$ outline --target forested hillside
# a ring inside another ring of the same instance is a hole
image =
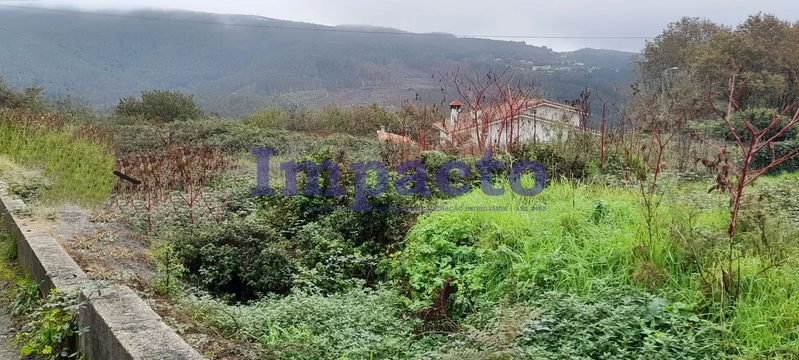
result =
[[[139,95],[142,90],[169,89],[192,93],[205,111],[235,116],[270,105],[302,105],[374,103],[392,105],[419,95],[432,103],[445,100],[438,73],[456,67],[480,71],[488,67],[514,66],[525,76],[536,77],[550,99],[561,101],[578,97],[581,89],[598,85],[609,93],[613,85],[624,82],[629,75],[628,52],[586,49],[571,53],[557,53],[545,47],[530,46],[520,42],[460,38],[445,34],[412,34],[387,28],[351,26],[332,27],[251,16],[210,14],[182,11],[144,11],[110,14],[84,13],[66,10],[38,9],[1,6],[0,15],[0,74],[10,86],[18,88],[34,85],[44,86],[47,97],[67,93],[81,97],[98,106],[116,105],[120,98]]]

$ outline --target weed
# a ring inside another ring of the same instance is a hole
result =
[[[604,201],[598,200],[592,204],[593,208],[593,211],[591,215],[591,219],[595,225],[598,225],[600,221],[604,219],[608,212],[607,205]]]
[[[78,300],[77,295],[63,294],[56,290],[52,290],[48,296],[40,301],[26,314],[29,321],[16,336],[16,340],[22,345],[21,354],[44,360],[72,359],[83,358],[82,354],[77,350],[76,338],[87,332],[88,328],[80,328],[77,324],[76,318],[78,311],[84,304]]]
[[[0,230],[0,259],[7,261],[11,261],[16,260],[18,253],[18,247],[16,239],[12,236],[7,234]]]
[[[7,188],[10,193],[18,196],[27,203],[35,202],[39,199],[43,190],[49,190],[53,187],[51,185],[43,182],[39,179],[32,179],[24,183],[9,183]]]
[[[316,295],[294,294],[281,298],[267,298],[247,305],[229,306],[206,297],[189,297],[183,300],[183,307],[203,317],[204,322],[209,323],[223,333],[238,339],[262,344],[264,353],[259,358],[317,359],[322,358],[395,359],[416,359],[426,352],[442,344],[443,337],[434,335],[415,340],[412,330],[422,322],[415,319],[408,319],[403,314],[402,298],[392,290],[383,289],[376,291],[357,290],[328,296]]]
[[[41,299],[41,295],[38,283],[28,278],[17,281],[16,287],[13,293],[12,303],[9,306],[9,311],[12,316],[20,316],[30,311]]]

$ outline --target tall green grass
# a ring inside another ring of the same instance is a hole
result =
[[[21,165],[41,168],[45,177],[53,186],[42,191],[42,200],[53,203],[70,202],[80,205],[90,206],[100,204],[107,198],[114,183],[113,173],[115,157],[103,146],[74,138],[68,129],[57,131],[31,131],[9,124],[0,124],[0,154]]]
[[[690,234],[677,234],[678,229],[708,237],[724,233],[729,218],[724,195],[708,195],[696,202],[687,200],[677,187],[669,187],[662,203],[653,215],[654,226],[651,243],[639,194],[635,190],[596,186],[553,183],[537,196],[523,197],[513,193],[507,185],[503,196],[490,197],[477,190],[446,202],[446,206],[466,209],[483,206],[505,206],[509,211],[440,211],[423,217],[408,235],[406,248],[394,257],[391,271],[396,284],[406,288],[418,309],[427,306],[437,296],[445,279],[450,278],[459,291],[455,295],[453,311],[468,313],[475,301],[524,300],[518,297],[517,289],[533,287],[590,297],[601,287],[630,285],[644,288],[671,301],[693,304],[699,315],[712,320],[727,329],[726,341],[739,346],[745,353],[759,356],[776,349],[799,351],[799,263],[791,258],[777,267],[763,271],[771,262],[752,253],[742,252],[740,297],[722,316],[719,303],[708,296],[700,279],[700,272],[720,273],[718,258],[709,256],[697,262],[681,239]],[[523,211],[524,207],[546,207],[546,211]],[[695,217],[688,225],[687,213],[693,213]],[[798,247],[795,241],[789,251],[795,253]]]

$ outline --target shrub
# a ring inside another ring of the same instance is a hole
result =
[[[446,199],[450,197],[439,190],[436,180],[437,172],[442,165],[447,162],[460,160],[464,162],[472,168],[470,175],[466,177],[462,177],[458,172],[453,170],[449,175],[449,178],[452,183],[469,183],[474,187],[480,188],[480,175],[479,170],[475,168],[475,159],[459,159],[458,157],[439,151],[423,151],[421,154],[421,161],[425,166],[427,181],[427,187],[432,193],[433,197]],[[494,171],[496,172],[503,173],[505,169]],[[505,163],[506,169],[509,164]],[[498,179],[495,175],[494,179]]]
[[[235,187],[234,193],[227,205],[228,212],[237,215],[219,230],[213,227],[193,232],[186,232],[176,247],[183,250],[176,251],[189,273],[188,278],[215,294],[229,294],[239,299],[250,299],[266,293],[286,293],[289,288],[302,292],[328,294],[345,291],[365,284],[373,286],[384,277],[376,271],[380,258],[392,247],[400,243],[416,217],[411,213],[394,209],[410,207],[420,199],[398,195],[391,186],[383,195],[367,199],[375,211],[355,212],[348,210],[354,202],[354,174],[346,166],[342,166],[342,186],[347,191],[345,196],[278,196],[252,197],[251,192],[254,185],[238,182],[233,179],[221,179],[213,186],[221,188]],[[344,152],[334,152],[329,148],[324,148],[314,154],[297,160],[319,162],[334,160],[340,164],[348,164]],[[320,174],[320,186],[323,190],[329,183],[327,171]],[[282,260],[286,265],[278,269],[263,257]],[[305,187],[305,175],[299,171],[297,184],[300,189]],[[236,270],[261,260],[267,261],[266,265]],[[258,274],[268,280],[254,281]],[[374,184],[376,177],[369,176],[368,182]]]
[[[780,158],[799,148],[799,141],[785,141],[772,143],[774,152],[772,155],[772,150],[767,148],[755,154],[751,163],[752,169],[760,169],[770,164],[772,160],[772,156],[775,158]],[[799,156],[795,156],[769,170],[766,174],[771,175],[778,174],[784,172],[794,172],[799,171]]]
[[[175,244],[176,254],[181,258],[188,273],[188,279],[215,294],[232,295],[239,299],[254,299],[269,293],[287,294],[291,286],[293,267],[288,254],[281,243],[285,240],[270,228],[249,219],[232,221],[221,226],[215,224],[201,227],[192,233],[188,233]]]
[[[763,139],[768,139],[778,134],[781,129],[790,121],[790,115],[786,116],[781,114],[777,109],[763,108],[751,108],[744,110],[742,114],[737,114],[733,116],[732,123],[736,133],[741,139],[744,144],[749,144],[751,135],[744,124],[743,118],[758,131],[766,128],[775,118],[780,117],[780,121],[765,134]],[[794,126],[789,129],[774,141],[780,141],[793,140],[799,133],[799,128]],[[725,122],[721,121],[718,132],[725,135],[722,137],[730,141],[735,141],[734,137],[730,134],[728,126]]]
[[[46,183],[39,179],[31,179],[23,183],[8,183],[8,189],[9,193],[19,196],[24,201],[27,203],[31,203],[39,200],[42,191],[52,189],[51,185]]]
[[[700,319],[693,307],[683,303],[670,303],[666,300],[648,294],[636,288],[595,283],[595,293],[588,296],[580,296],[528,286],[520,286],[518,302],[491,306],[485,303],[481,312],[466,319],[463,323],[463,332],[450,336],[450,342],[429,358],[435,359],[513,359],[520,358],[543,359],[711,359],[724,358],[729,354],[723,346],[722,333],[709,321]]]
[[[37,302],[36,307],[28,310],[27,315],[30,321],[23,326],[21,331],[16,336],[16,340],[22,344],[21,355],[32,356],[36,359],[47,360],[72,359],[80,358],[81,354],[75,345],[77,337],[88,331],[88,328],[80,328],[77,322],[78,310],[86,304],[79,301],[76,294],[65,294],[53,289],[47,297]]]
[[[0,108],[15,109],[31,111],[41,111],[45,110],[45,101],[40,95],[43,89],[42,87],[31,87],[27,88],[21,92],[15,92],[6,85],[0,76]]]
[[[319,111],[309,111],[293,109],[287,113],[276,107],[259,110],[247,117],[245,121],[255,126],[310,133],[324,136],[335,133],[341,133],[358,136],[374,137],[377,130],[384,126],[396,125],[398,121],[398,115],[381,108],[376,104],[369,106],[357,106],[349,108],[344,108],[336,106],[327,106]]]
[[[330,147],[335,150],[344,150],[348,153],[355,154],[360,158],[371,160],[377,159],[380,143],[376,140],[355,137],[350,135],[338,134],[321,138],[283,130],[260,128],[236,121],[217,119],[202,119],[166,124],[162,128],[144,124],[122,125],[116,126],[120,143],[120,154],[163,148],[163,139],[171,138],[177,142],[205,142],[230,155],[244,153],[249,155],[252,147],[271,147],[276,149],[276,154],[289,156],[297,158],[316,151],[324,147]]]
[[[244,122],[249,125],[260,128],[265,128],[280,129],[285,127],[288,120],[288,115],[280,108],[273,107],[259,110],[244,119]]]
[[[341,233],[328,226],[315,222],[301,228],[293,239],[295,255],[299,271],[294,280],[294,289],[303,293],[316,294],[331,294],[359,288],[367,279],[372,280],[369,274],[373,273],[378,261],[378,256],[361,251],[357,248],[353,249],[352,244],[346,241]]]
[[[515,145],[512,156],[513,162],[527,161],[532,160],[538,162],[545,168],[548,180],[552,180],[564,178],[569,179],[583,179],[587,177],[592,173],[589,170],[589,159],[586,152],[581,155],[575,152],[570,154],[558,148],[555,144],[549,143],[527,141]]]
[[[8,260],[6,261],[16,260],[18,255],[18,248],[16,239],[10,235],[0,230],[0,260]]]
[[[317,132],[317,131],[332,132],[339,132],[353,135],[366,136],[374,136],[375,132],[379,129],[381,125],[388,125],[396,122],[396,115],[389,112],[381,108],[376,104],[369,106],[358,106],[351,109],[344,109],[333,106],[328,106],[317,116],[321,116],[321,128],[317,129],[293,129],[295,130]]]
[[[165,122],[182,121],[201,118],[203,115],[202,110],[197,107],[195,103],[192,95],[186,95],[176,91],[163,90],[143,91],[140,100],[132,97],[121,99],[114,112],[118,116],[137,117],[141,117],[151,120],[157,120]]]
[[[404,249],[392,259],[390,278],[407,293],[415,310],[429,306],[438,295],[446,279],[452,278],[451,285],[458,289],[450,298],[450,316],[458,320],[473,310],[473,303],[481,298],[498,299],[515,292],[517,284],[530,283],[545,288],[566,291],[583,291],[592,287],[593,278],[611,278],[621,283],[633,283],[631,276],[636,264],[630,250],[642,241],[639,231],[643,223],[634,192],[596,187],[573,187],[569,184],[554,183],[536,197],[524,197],[513,193],[505,181],[505,194],[490,198],[477,189],[463,196],[446,202],[445,207],[462,207],[463,211],[436,212],[421,218],[408,234]],[[681,258],[680,253],[664,245],[651,255],[659,267]],[[507,207],[506,211],[468,211],[471,206],[496,206]],[[531,212],[523,209],[544,207],[546,211]],[[723,210],[713,209],[708,216],[718,216]],[[669,258],[661,258],[661,251],[669,251]]]

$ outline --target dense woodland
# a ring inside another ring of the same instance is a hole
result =
[[[609,50],[583,50],[571,53],[557,53],[547,48],[526,45],[520,42],[457,38],[446,34],[412,35],[393,29],[350,27],[339,28],[256,17],[183,12],[141,11],[112,16],[52,10],[30,10],[3,7],[0,13],[0,47],[14,51],[0,51],[0,74],[14,89],[34,85],[45,86],[44,95],[53,97],[60,93],[75,94],[98,106],[115,106],[120,99],[149,90],[177,90],[194,95],[205,112],[231,116],[241,116],[262,107],[336,103],[397,105],[418,95],[431,104],[445,101],[452,94],[442,94],[439,73],[457,67],[480,70],[488,66],[513,66],[529,70],[526,75],[538,79],[550,100],[562,101],[576,98],[585,87],[598,84],[610,94],[613,85],[623,83],[629,74],[629,53]],[[569,61],[585,63],[571,71],[550,73],[530,70],[533,65],[565,66]],[[279,94],[298,93],[301,101],[287,101]],[[593,65],[602,68],[588,72]]]

